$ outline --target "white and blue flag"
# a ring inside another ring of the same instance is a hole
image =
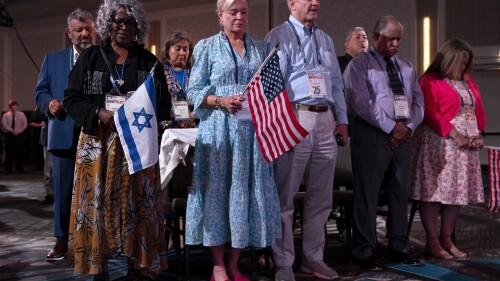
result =
[[[133,174],[157,163],[158,159],[158,140],[157,119],[156,115],[157,109],[153,73],[154,68],[147,77],[144,82],[130,98],[119,108],[114,116],[115,123],[128,165],[129,174]]]

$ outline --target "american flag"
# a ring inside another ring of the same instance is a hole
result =
[[[485,146],[488,152],[488,163],[490,190],[490,195],[488,207],[488,212],[500,212],[500,152],[500,148],[498,147]]]
[[[272,161],[295,146],[299,142],[309,133],[300,125],[295,116],[288,98],[279,64],[279,57],[277,53],[277,48],[274,48],[257,73],[247,86],[249,107],[258,142],[264,159],[268,162]]]

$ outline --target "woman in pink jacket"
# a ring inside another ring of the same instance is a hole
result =
[[[448,259],[465,257],[466,253],[459,250],[450,240],[462,205],[475,204],[484,201],[483,188],[478,150],[482,149],[484,145],[483,137],[485,132],[486,118],[480,94],[475,80],[470,76],[473,66],[473,52],[471,46],[461,39],[451,39],[444,43],[433,61],[420,80],[420,85],[424,94],[425,108],[424,122],[415,132],[414,142],[412,146],[411,199],[420,200],[420,215],[427,237],[425,249],[427,253],[434,257],[442,259]],[[441,225],[438,233],[438,220],[439,212],[441,212]]]

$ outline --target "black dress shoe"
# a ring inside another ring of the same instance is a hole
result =
[[[64,242],[60,240],[57,240],[55,245],[53,249],[50,251],[46,257],[46,261],[56,261],[64,259],[66,256],[68,247],[67,242]]]
[[[39,203],[42,205],[52,204],[54,203],[54,199],[52,195],[48,194],[46,195],[44,200]]]
[[[129,269],[125,278],[126,281],[141,281],[143,280],[142,275],[140,269]]]
[[[361,259],[353,258],[353,262],[359,266],[369,270],[372,271],[380,271],[384,270],[383,265],[377,262],[374,256],[373,255],[363,259]]]
[[[93,281],[110,281],[110,278],[108,273],[106,272],[104,272],[97,275],[95,275],[94,274]]]
[[[412,257],[407,253],[403,252],[401,252],[389,251],[390,255],[394,260],[395,261],[406,265],[415,266],[421,266],[422,264],[419,260]]]

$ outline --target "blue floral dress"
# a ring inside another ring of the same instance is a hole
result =
[[[243,54],[243,58],[233,54],[227,38],[222,32],[209,38],[201,40],[196,46],[193,53],[194,61],[188,92],[189,99],[194,103],[195,115],[200,120],[195,148],[193,183],[188,199],[186,225],[186,243],[191,245],[202,244],[206,246],[218,246],[230,242],[233,248],[242,248],[249,246],[263,247],[274,244],[276,238],[281,238],[280,206],[275,184],[272,166],[263,159],[255,135],[254,129],[251,121],[238,122],[235,116],[224,109],[211,109],[200,107],[205,95],[231,96],[242,92],[267,55],[267,44],[262,41],[256,41],[246,34],[245,38],[246,48]]]

